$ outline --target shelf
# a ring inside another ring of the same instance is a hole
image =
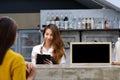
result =
[[[59,30],[62,31],[120,31],[120,29],[69,29],[67,30]]]
[[[120,31],[120,29],[69,29],[67,30],[61,29],[60,32],[67,32],[71,31],[69,32],[74,31],[80,31],[78,32],[85,31]],[[41,31],[43,31],[42,29]]]

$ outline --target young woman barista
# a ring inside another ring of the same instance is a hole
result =
[[[33,46],[32,55],[32,61],[35,65],[36,63],[37,54],[47,54],[51,55],[51,56],[53,60],[52,61],[47,59],[45,61],[44,59],[44,64],[61,64],[65,63],[66,59],[66,56],[64,48],[64,44],[60,35],[59,29],[58,29],[56,25],[52,24],[48,24],[50,25],[47,25],[43,31],[43,35],[44,41],[42,44],[38,45],[37,44],[34,48]]]

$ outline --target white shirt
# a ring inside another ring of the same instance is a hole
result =
[[[36,55],[39,54],[48,54],[52,56],[53,48],[52,47],[48,50],[44,47],[43,47],[43,42],[42,44],[34,46],[33,48],[31,58],[32,56],[32,63],[35,64],[36,64]],[[66,61],[64,55],[61,59],[60,64],[64,64]],[[42,53],[40,53],[40,50],[42,46],[43,48],[42,49]]]

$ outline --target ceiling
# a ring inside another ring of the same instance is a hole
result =
[[[120,7],[116,6],[115,5],[111,3],[106,0],[75,0],[78,2],[92,9],[99,9],[106,8],[113,9],[120,12]]]
[[[91,0],[76,0],[76,1],[85,6],[91,9],[101,9],[102,7],[102,6]]]

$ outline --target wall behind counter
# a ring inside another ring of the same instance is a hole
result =
[[[40,16],[40,10],[43,9],[89,9],[89,7],[88,7],[84,5],[83,5],[77,1],[75,0],[62,0],[64,1],[60,0],[19,0],[21,1],[12,0],[8,1],[10,0],[1,0],[0,3],[0,16],[9,16],[15,19],[19,25],[18,29],[39,29],[39,27],[37,27],[40,23],[40,19],[39,14]]]
[[[18,25],[18,29],[39,29],[38,25],[40,24],[40,13],[5,13],[3,14],[4,13],[0,14],[0,18],[2,16],[8,16],[14,19],[15,19],[19,26]]]

